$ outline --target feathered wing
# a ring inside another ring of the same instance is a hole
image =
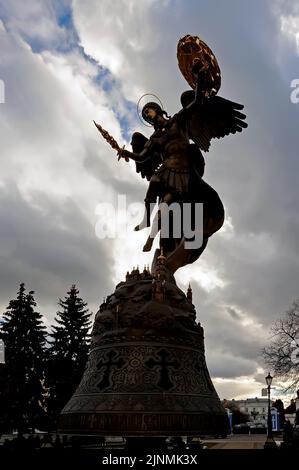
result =
[[[141,174],[142,178],[149,180],[162,161],[159,153],[152,148],[151,149],[150,140],[148,139],[142,134],[138,132],[134,132],[132,136],[131,145],[134,153],[141,153],[147,145],[149,149],[147,153],[147,156],[143,162],[136,162],[136,172]]]
[[[214,97],[205,98],[201,104],[195,106],[192,109],[188,127],[189,133],[189,137],[198,145],[200,149],[206,152],[209,152],[210,143],[213,138],[218,138],[218,139],[237,132],[242,132],[242,130],[248,126],[245,121],[246,115],[240,112],[245,107],[242,105],[218,96],[212,96]],[[191,93],[187,92],[189,103],[191,98]]]

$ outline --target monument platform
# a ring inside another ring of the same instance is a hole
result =
[[[168,274],[164,264],[164,257],[160,255],[154,276],[147,270],[140,272],[136,269],[126,275],[126,281],[118,284],[114,293],[107,298],[96,315],[92,335],[91,349],[86,371],[74,395],[62,411],[59,427],[59,432],[68,433],[132,436],[157,436],[226,434],[228,430],[228,419],[210,378],[205,359],[203,327],[196,320],[196,313],[192,300],[192,292],[189,288],[187,295],[177,287],[173,277]]]

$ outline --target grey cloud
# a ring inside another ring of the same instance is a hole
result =
[[[118,162],[116,155],[113,155],[111,151],[108,151],[104,158],[99,159],[97,155],[90,153],[87,154],[84,160],[84,166],[89,173],[95,178],[101,180],[103,179],[103,175],[109,175],[109,186],[113,188],[117,194],[122,194],[127,196],[128,202],[143,202],[148,182],[142,179],[139,174],[135,173],[134,164],[132,171],[128,170],[123,166],[127,164],[123,161]],[[114,159],[113,166],[114,164],[114,169],[111,168],[111,163],[106,160],[110,158]],[[124,169],[126,173],[123,178]],[[129,174],[131,179],[127,180]]]
[[[38,0],[31,0],[25,3],[20,0],[12,0],[9,2],[1,2],[0,7],[0,16],[10,31],[16,32],[24,38],[34,49],[51,48],[60,48],[73,43],[73,39],[66,29],[57,21],[58,17],[64,13],[69,6],[69,0],[45,0],[41,2]]]
[[[89,302],[93,311],[101,303],[103,296],[110,292],[113,286],[110,280],[112,260],[109,250],[105,245],[96,238],[93,228],[73,201],[69,199],[56,203],[42,194],[35,193],[31,204],[24,200],[17,188],[12,185],[8,188],[2,188],[0,192],[0,241],[1,247],[7,247],[7,251],[1,250],[0,293],[2,309],[6,307],[11,296],[14,296],[20,282],[25,282],[28,288],[35,290],[38,298],[43,306],[52,307],[52,311],[43,313],[53,316],[57,299],[63,296],[72,283],[76,283],[85,299]]]
[[[208,362],[212,375],[231,378],[246,375],[262,380],[256,368],[263,365],[259,351],[267,340],[270,325],[298,295],[298,224],[298,130],[299,107],[291,103],[289,84],[298,68],[298,56],[282,38],[277,14],[296,14],[294,2],[284,0],[274,1],[192,1],[158,2],[147,8],[140,1],[137,8],[124,12],[112,2],[74,2],[74,19],[82,46],[100,62],[101,58],[96,55],[105,28],[98,28],[99,12],[105,13],[108,43],[120,50],[126,60],[117,75],[126,98],[135,99],[133,90],[156,93],[160,96],[167,111],[172,114],[178,110],[180,93],[188,88],[177,67],[176,46],[178,38],[187,33],[199,35],[211,46],[219,61],[223,80],[221,96],[244,103],[250,128],[241,135],[232,136],[213,143],[211,151],[206,157],[206,181],[220,193],[235,230],[230,238],[217,233],[210,241],[202,259],[215,270],[226,285],[208,292],[195,283],[192,287],[199,318],[205,329]],[[30,205],[22,196],[9,191],[2,199],[9,210],[3,212],[1,218],[2,241],[0,250],[1,260],[2,298],[12,292],[19,276],[26,274],[29,281],[48,305],[68,287],[70,277],[77,273],[86,299],[95,302],[113,289],[109,244],[98,244],[91,234],[92,228],[80,213],[75,197],[60,205],[50,195],[43,200],[39,194],[39,206]],[[127,194],[129,201],[142,201],[146,187],[133,172],[122,176],[120,163],[109,161],[110,155],[106,156],[104,146],[96,147],[96,138],[91,142],[84,138],[82,146],[82,176],[94,176],[95,183],[104,181],[115,192]],[[30,105],[20,92],[12,96],[15,111],[6,117],[7,108],[1,108],[2,116],[15,122],[14,131],[15,141],[21,140],[24,129],[33,138],[49,141],[60,134],[59,128],[65,129],[63,87],[59,93],[61,103],[60,112],[51,109],[48,127],[56,132],[47,134],[43,125],[34,136],[32,122],[48,118],[48,104],[42,93]],[[26,56],[20,69],[39,91],[38,80]],[[10,81],[9,69],[19,58],[16,45],[9,51],[11,60],[6,70]],[[20,81],[17,74],[11,80],[7,90],[18,90]],[[256,324],[244,326],[238,315],[239,310]],[[40,237],[33,236],[26,222],[31,218]],[[5,155],[13,155],[14,147],[10,136]],[[75,121],[70,120],[68,131],[80,123],[77,115]],[[18,122],[15,110],[28,119]],[[47,289],[43,284],[40,273],[44,273],[48,284]],[[41,87],[47,80],[45,75],[39,75]],[[55,95],[55,83],[50,88],[50,96]],[[130,116],[130,126],[134,126],[134,118]],[[16,238],[13,233],[21,234],[23,239]],[[3,162],[3,173],[8,165]],[[22,218],[22,210],[28,217]],[[71,106],[66,113],[71,114]]]
[[[211,351],[207,358],[207,363],[209,371],[212,377],[220,377],[226,379],[233,379],[237,377],[244,376],[254,376],[257,368],[257,364],[251,360],[247,360],[242,358],[231,355],[216,354]]]
[[[231,307],[227,307],[227,311],[233,319],[237,320],[241,320],[242,318],[242,317],[235,309]]]

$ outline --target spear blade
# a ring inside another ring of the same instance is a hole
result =
[[[115,139],[111,136],[107,130],[106,130],[99,124],[94,121],[93,121],[96,127],[105,140],[109,143],[111,147],[117,151],[118,151],[121,149],[119,145]]]

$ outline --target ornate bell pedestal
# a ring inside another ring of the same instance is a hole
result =
[[[100,308],[96,316],[92,333],[91,350],[86,370],[80,384],[72,398],[62,411],[58,431],[65,433],[129,436],[193,436],[215,434],[226,434],[228,430],[228,418],[211,381],[205,360],[203,329],[195,320],[196,313],[192,301],[191,288],[186,296],[167,275],[163,268],[163,257],[160,258],[154,278],[147,269],[141,273],[134,269],[131,274],[127,274],[126,281],[118,284],[115,291]]]

